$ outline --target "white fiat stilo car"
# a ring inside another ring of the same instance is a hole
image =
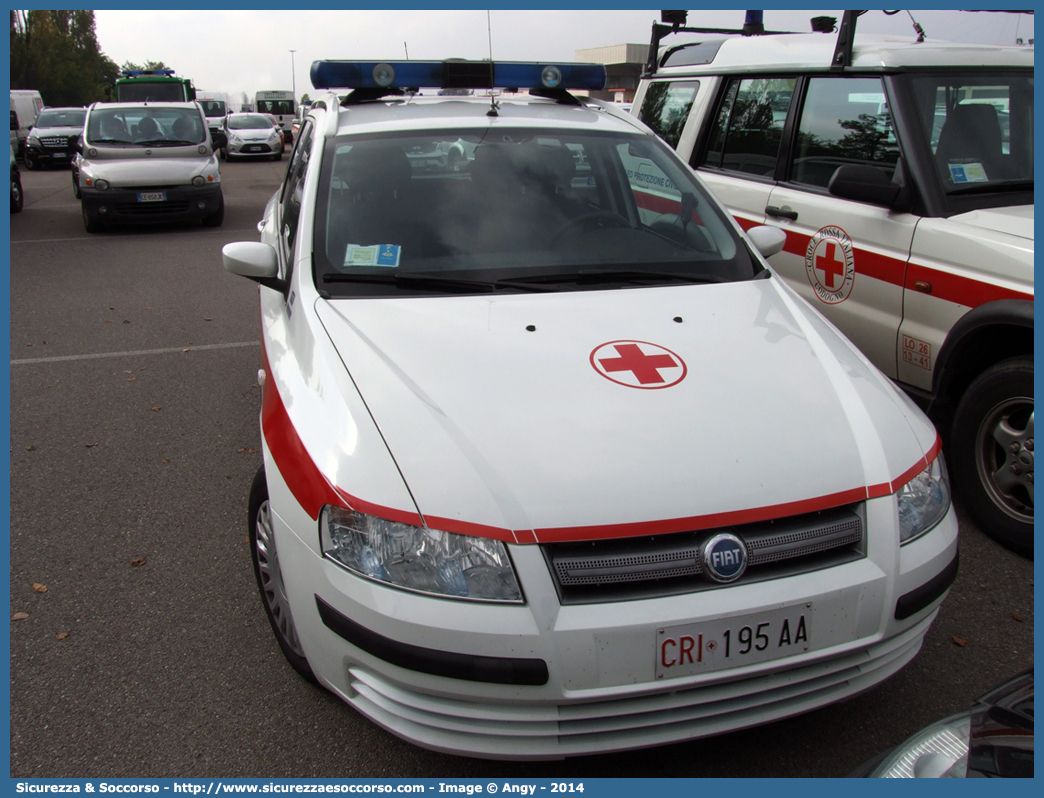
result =
[[[394,734],[430,749],[491,758],[553,758],[673,743],[776,720],[851,696],[892,675],[915,656],[957,571],[957,528],[937,432],[918,408],[766,265],[785,237],[772,226],[742,231],[686,165],[642,123],[611,106],[579,95],[606,82],[601,65],[470,62],[330,62],[311,65],[318,98],[303,121],[282,186],[265,210],[260,241],[228,244],[224,267],[260,284],[263,465],[249,501],[251,549],[262,600],[279,644],[291,665]],[[426,154],[453,150],[467,157],[441,166]],[[423,87],[460,91],[423,97]]]

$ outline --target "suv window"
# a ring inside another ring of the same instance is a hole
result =
[[[810,79],[800,119],[791,176],[794,182],[825,188],[838,167],[847,164],[880,166],[890,180],[900,155],[882,82],[877,78],[822,77]]]
[[[953,193],[991,187],[1009,181],[1033,181],[1033,77],[1028,75],[948,75],[920,76],[911,79],[919,115],[944,190]]]
[[[796,82],[795,78],[772,78],[734,79],[727,88],[709,139],[708,148],[702,165],[771,177],[774,173],[781,143],[784,125]]]
[[[685,123],[699,87],[699,81],[677,81],[675,82],[654,82],[649,86],[639,114],[639,119],[647,125],[671,147],[677,148]]]

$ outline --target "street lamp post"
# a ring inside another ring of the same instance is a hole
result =
[[[296,95],[296,77],[294,67],[294,55],[297,50],[291,49],[289,52],[291,53],[292,67],[292,86],[294,97],[295,105],[297,100]]]

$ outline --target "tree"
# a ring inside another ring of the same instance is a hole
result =
[[[170,69],[161,61],[146,61],[144,65],[139,65],[127,60],[120,68],[121,71],[153,71]]]
[[[310,97],[308,93],[302,93],[300,100],[300,105],[304,106],[305,105],[310,105],[311,101]]]
[[[114,82],[118,71],[115,63],[100,50],[96,36],[94,12],[87,10],[10,10],[11,89],[38,89],[46,104],[53,106],[85,105],[104,98],[105,88]]]

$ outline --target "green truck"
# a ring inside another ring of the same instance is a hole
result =
[[[196,98],[195,89],[190,79],[176,77],[173,69],[147,70],[124,70],[121,77],[115,81],[113,100],[117,102],[175,102],[190,101]]]

